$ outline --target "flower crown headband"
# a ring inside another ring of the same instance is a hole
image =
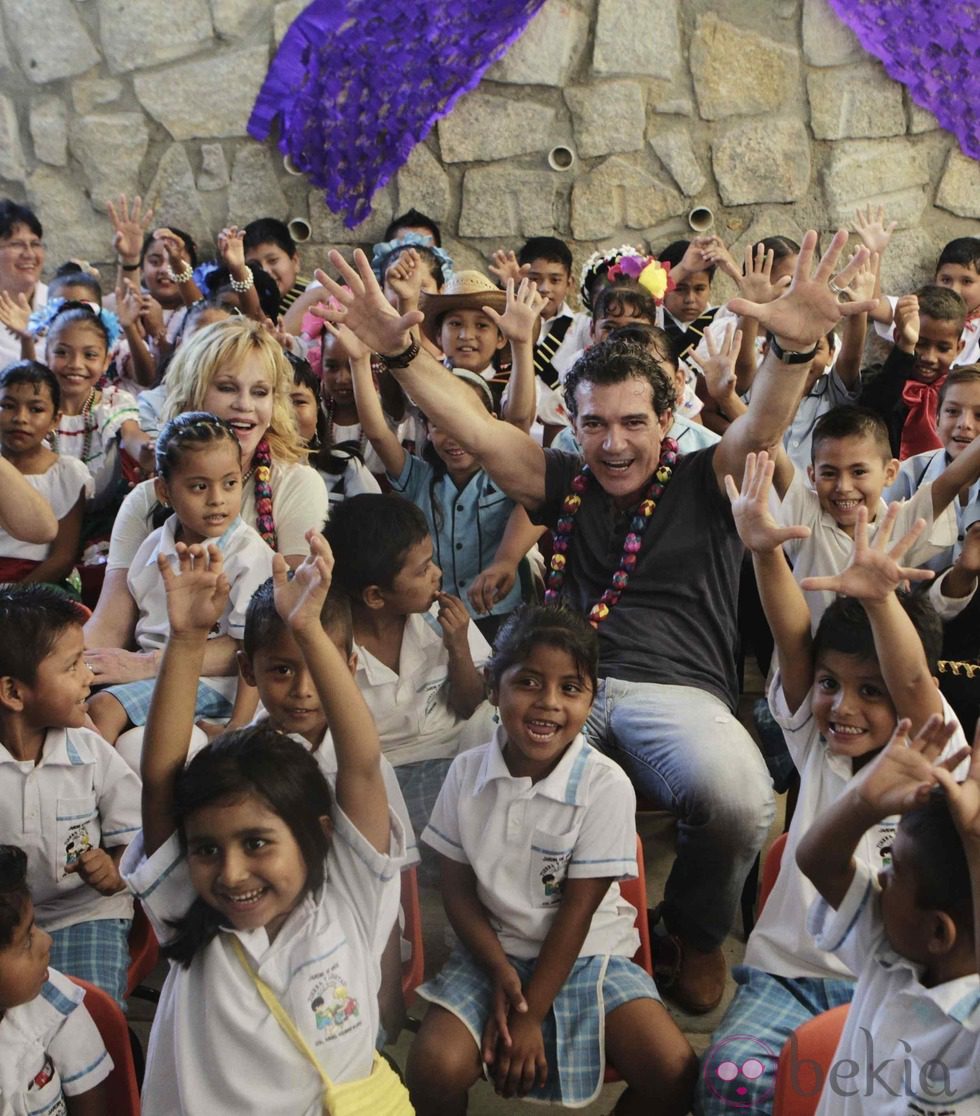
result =
[[[589,282],[594,279],[603,265],[607,269],[625,257],[645,258],[641,252],[633,246],[624,244],[618,248],[594,252],[586,261],[581,271],[579,292],[582,304],[587,310],[592,310]]]
[[[123,332],[118,318],[113,312],[102,307],[98,304],[87,300],[67,300],[63,298],[55,298],[47,301],[45,305],[31,313],[28,324],[28,332],[35,337],[48,332],[51,324],[68,302],[75,302],[90,309],[95,317],[99,319],[106,331],[108,340],[108,350],[112,349]]]
[[[381,272],[381,261],[390,253],[398,248],[422,247],[428,250],[436,257],[443,271],[444,281],[448,281],[454,272],[453,260],[445,250],[434,245],[431,236],[426,236],[410,231],[400,238],[385,242],[379,242],[373,246],[371,265],[379,283],[383,283],[383,276]]]
[[[613,281],[622,277],[631,280],[649,293],[659,306],[667,292],[674,289],[676,285],[670,274],[670,262],[663,263],[652,257],[639,257],[629,256],[622,259],[607,270],[607,277]]]

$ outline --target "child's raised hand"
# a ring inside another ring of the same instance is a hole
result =
[[[919,303],[916,295],[912,294],[899,297],[894,313],[894,335],[899,346],[906,351],[913,351],[919,339],[920,333],[920,322]]]
[[[126,194],[121,194],[115,204],[110,200],[107,205],[108,214],[114,228],[113,247],[118,257],[123,260],[132,261],[138,260],[142,249],[143,240],[153,218],[153,209],[149,207],[144,211],[141,196],[135,196],[131,208]]]
[[[547,300],[538,293],[536,284],[523,278],[515,291],[515,281],[508,277],[506,285],[506,301],[504,314],[500,315],[490,306],[481,307],[482,311],[496,324],[498,328],[509,341],[516,344],[531,343],[535,340],[535,326]]]
[[[0,321],[11,333],[20,338],[25,338],[29,336],[29,322],[31,311],[31,307],[26,296],[22,291],[13,296],[5,290],[0,290]]]
[[[223,263],[231,270],[245,267],[245,254],[244,245],[245,231],[237,226],[231,226],[222,229],[217,238],[217,247]]]
[[[511,964],[503,963],[493,974],[494,985],[490,1012],[484,1030],[481,1045],[482,1060],[488,1065],[493,1065],[496,1060],[498,1046],[509,1048],[512,1044],[509,1026],[511,1012],[526,1013],[528,1009],[523,993],[520,976]]]
[[[787,290],[770,302],[758,303],[743,297],[735,297],[728,304],[733,313],[754,317],[775,336],[785,350],[796,352],[808,352],[831,330],[841,317],[870,312],[875,307],[873,302],[840,302],[832,283],[839,289],[846,288],[868,250],[860,248],[850,262],[835,275],[834,271],[848,238],[845,230],[838,230],[823,256],[814,269],[814,253],[817,242],[817,233],[811,229],[804,236],[791,283]]]
[[[126,886],[119,873],[115,862],[106,849],[91,847],[83,852],[75,862],[64,867],[67,874],[77,873],[85,883],[103,895],[109,896],[125,890]]]
[[[413,248],[409,248],[400,255],[394,264],[387,269],[384,277],[385,281],[399,300],[399,304],[410,303],[416,307],[425,275],[425,270],[418,252]]]
[[[891,536],[900,506],[893,502],[889,507],[873,543],[868,543],[868,510],[863,505],[857,510],[853,547],[850,564],[838,575],[803,578],[800,584],[805,591],[830,591],[870,603],[883,601],[906,581],[929,581],[936,575],[930,570],[902,566],[898,563],[926,528],[925,520],[919,518],[901,539],[891,545]]]
[[[694,238],[705,262],[718,268],[738,283],[741,277],[741,271],[722,239],[716,233],[704,237]]]
[[[756,246],[754,253],[752,244],[746,246],[743,269],[736,279],[741,297],[762,304],[767,303],[778,297],[780,293],[789,287],[791,280],[787,275],[773,284],[771,274],[774,261],[773,249],[766,250],[761,243]]]
[[[335,323],[325,319],[325,329],[338,339],[347,351],[350,362],[357,362],[371,357],[371,350],[343,323]],[[320,316],[319,310],[329,310],[322,303],[310,310],[316,316]]]
[[[288,567],[282,555],[277,554],[273,560],[273,576],[274,598],[277,613],[292,631],[297,632],[320,626],[320,614],[331,584],[334,561],[332,552],[323,535],[313,529],[305,533],[311,551],[290,578]]]
[[[467,632],[470,621],[469,613],[460,599],[450,594],[440,592],[437,596],[439,607],[437,619],[443,631],[443,645],[451,652],[468,648]]]
[[[158,338],[165,333],[166,326],[164,319],[162,306],[151,294],[142,294],[140,298],[141,306],[141,318],[145,330],[148,336]]]
[[[808,538],[810,529],[802,525],[781,527],[770,512],[769,499],[775,467],[775,463],[764,450],[758,454],[750,453],[746,456],[741,493],[731,475],[725,476],[725,488],[731,502],[733,516],[739,536],[748,550],[755,553],[766,553],[778,550],[786,540]]]
[[[142,310],[142,300],[139,292],[133,283],[128,279],[124,279],[122,285],[116,288],[115,292],[116,304],[115,311],[121,326],[125,329],[132,327],[139,321]]]
[[[943,787],[946,793],[951,815],[970,857],[980,855],[980,721],[974,735],[970,767],[964,782],[958,784],[952,774],[953,764],[940,765],[934,772],[936,779]]]
[[[873,300],[877,276],[877,270],[880,258],[878,252],[871,252],[870,256],[860,263],[849,285],[843,289],[851,300],[857,301]]]
[[[318,269],[315,273],[316,278],[336,301],[336,306],[319,307],[317,315],[336,324],[346,324],[370,351],[385,355],[395,355],[405,352],[412,343],[411,329],[425,318],[418,309],[401,314],[388,302],[372,270],[370,263],[362,250],[355,250],[353,268],[335,248],[329,254],[330,261],[348,284],[343,286]]]
[[[223,558],[217,545],[176,543],[179,572],[174,570],[168,556],[159,554],[157,560],[165,586],[171,636],[210,634],[223,615],[228,601],[230,586],[223,569]]]
[[[879,206],[875,214],[870,202],[864,212],[859,209],[855,212],[855,231],[869,252],[882,255],[887,248],[897,225],[897,221],[886,222],[883,206]]]
[[[730,319],[725,322],[723,333],[716,340],[715,331],[708,330],[703,334],[708,356],[698,357],[692,349],[687,354],[699,367],[703,373],[709,396],[718,403],[722,403],[734,393],[736,381],[735,364],[740,350],[742,339],[742,331],[735,328],[736,324],[735,319]]]
[[[939,764],[938,759],[957,726],[955,720],[945,725],[940,714],[932,714],[913,739],[908,738],[912,722],[904,717],[898,723],[889,743],[856,777],[852,791],[865,807],[878,819],[906,812],[923,803],[933,785],[941,780],[940,771],[950,771],[960,764],[969,750],[960,750]]]
[[[179,273],[183,271],[188,261],[185,257],[186,248],[181,238],[168,228],[162,227],[153,231],[153,240],[160,241],[168,256],[171,269]]]
[[[517,285],[530,271],[530,264],[519,264],[513,250],[498,249],[493,252],[488,269],[501,286],[505,286],[508,280],[512,280]]]

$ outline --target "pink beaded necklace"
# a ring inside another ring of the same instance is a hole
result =
[[[670,479],[678,457],[676,440],[664,437],[658,467],[643,497],[634,510],[618,567],[612,576],[611,584],[589,611],[588,618],[590,624],[595,628],[606,619],[628,586],[629,578],[636,566],[643,538],[657,505]],[[567,556],[574,528],[574,521],[591,476],[588,466],[584,466],[572,481],[571,490],[562,503],[562,513],[553,532],[553,550],[545,595],[545,604],[559,604],[566,570]]]

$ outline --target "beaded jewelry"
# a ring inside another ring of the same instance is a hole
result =
[[[87,464],[90,458],[93,438],[96,422],[90,422],[91,411],[98,393],[95,387],[90,392],[82,408],[80,413],[83,418],[84,433],[81,459],[83,463]],[[54,452],[60,453],[60,437],[56,429],[51,436]]]
[[[277,542],[273,511],[271,483],[271,452],[267,440],[263,438],[256,448],[253,459],[256,520],[256,528],[263,539],[274,551],[277,547]]]
[[[238,293],[245,293],[250,290],[255,286],[254,278],[254,274],[251,268],[246,265],[247,277],[245,280],[238,281],[233,278],[230,279],[230,286],[232,290]]]
[[[618,603],[629,582],[629,578],[636,566],[643,539],[658,502],[671,478],[678,457],[676,440],[664,438],[658,466],[643,498],[635,508],[623,546],[623,552],[616,570],[612,575],[611,584],[589,611],[587,619],[594,629],[608,617],[612,608]],[[553,550],[545,595],[545,603],[551,605],[560,604],[569,548],[574,528],[574,520],[590,481],[591,473],[587,465],[572,480],[571,491],[564,499],[561,513],[553,533]]]
[[[334,417],[335,407],[335,401],[331,396],[322,400],[323,411],[326,419],[326,444],[331,447],[335,446],[334,429],[335,421]],[[362,461],[366,451],[367,438],[362,428],[357,444]]]

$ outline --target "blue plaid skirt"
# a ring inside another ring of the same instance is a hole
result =
[[[128,938],[131,926],[130,919],[102,919],[77,923],[51,932],[50,966],[68,975],[80,978],[103,989],[126,1010],[125,996],[129,961]]]
[[[592,1102],[602,1087],[605,1069],[605,1018],[612,1011],[630,1001],[645,998],[661,1001],[651,976],[626,957],[604,955],[579,958],[541,1025],[548,1065],[548,1081],[543,1088],[534,1087],[523,1099],[580,1108]],[[417,994],[451,1012],[467,1027],[477,1046],[481,1046],[483,1030],[490,1013],[493,988],[491,979],[462,945],[457,945],[438,975],[418,988]],[[508,957],[526,987],[537,961]]]
[[[115,697],[124,708],[132,725],[140,726],[146,723],[156,681],[156,677],[108,687],[104,691]],[[232,704],[222,694],[204,682],[198,684],[195,714],[195,718],[205,718],[215,720],[224,720],[231,716]]]

